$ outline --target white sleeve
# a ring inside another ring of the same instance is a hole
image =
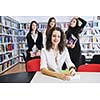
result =
[[[43,38],[43,45],[45,49],[46,41],[46,28],[42,34]]]
[[[70,58],[70,56],[67,48],[65,48],[65,51],[66,55],[65,53],[66,57],[65,62],[69,70],[70,67],[75,66],[72,62]]]
[[[47,59],[46,52],[44,49],[44,47],[41,51],[41,60],[40,65],[40,69],[45,68],[47,68],[47,60],[46,57]]]

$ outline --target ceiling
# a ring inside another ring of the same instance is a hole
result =
[[[28,23],[32,21],[32,20],[36,20],[38,22],[47,22],[50,17],[53,17],[51,16],[9,16],[20,22],[21,23]],[[72,16],[52,16],[56,18],[57,22],[67,22],[71,20]],[[86,20],[91,20],[95,19],[96,16],[80,16]]]

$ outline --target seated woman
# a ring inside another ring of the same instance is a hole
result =
[[[70,79],[69,78],[69,77],[63,73],[61,73],[62,68],[64,61],[66,64],[68,69],[69,69],[71,75],[72,73],[75,74],[75,66],[70,59],[70,57],[67,49],[65,45],[65,35],[63,31],[62,32],[61,28],[57,27],[54,28],[52,28],[49,32],[48,37],[47,35],[46,47],[41,50],[41,58],[40,69],[43,74],[58,78],[64,80]]]
[[[36,21],[32,21],[30,25],[30,28],[29,33],[28,33],[26,38],[27,38],[28,47],[27,54],[27,60],[30,60],[37,57],[40,57],[40,50],[41,50],[43,46],[42,41],[43,41],[42,34],[42,33],[38,31],[38,23]]]

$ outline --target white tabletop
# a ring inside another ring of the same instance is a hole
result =
[[[60,79],[45,75],[44,76],[41,72],[37,72],[31,81],[31,83],[100,83],[100,73],[98,72],[78,72],[78,77],[72,79],[68,81],[69,80],[65,80],[65,81]]]

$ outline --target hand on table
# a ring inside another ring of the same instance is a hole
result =
[[[69,77],[63,73],[59,73],[57,76],[57,78],[64,80],[70,80],[70,77]]]

